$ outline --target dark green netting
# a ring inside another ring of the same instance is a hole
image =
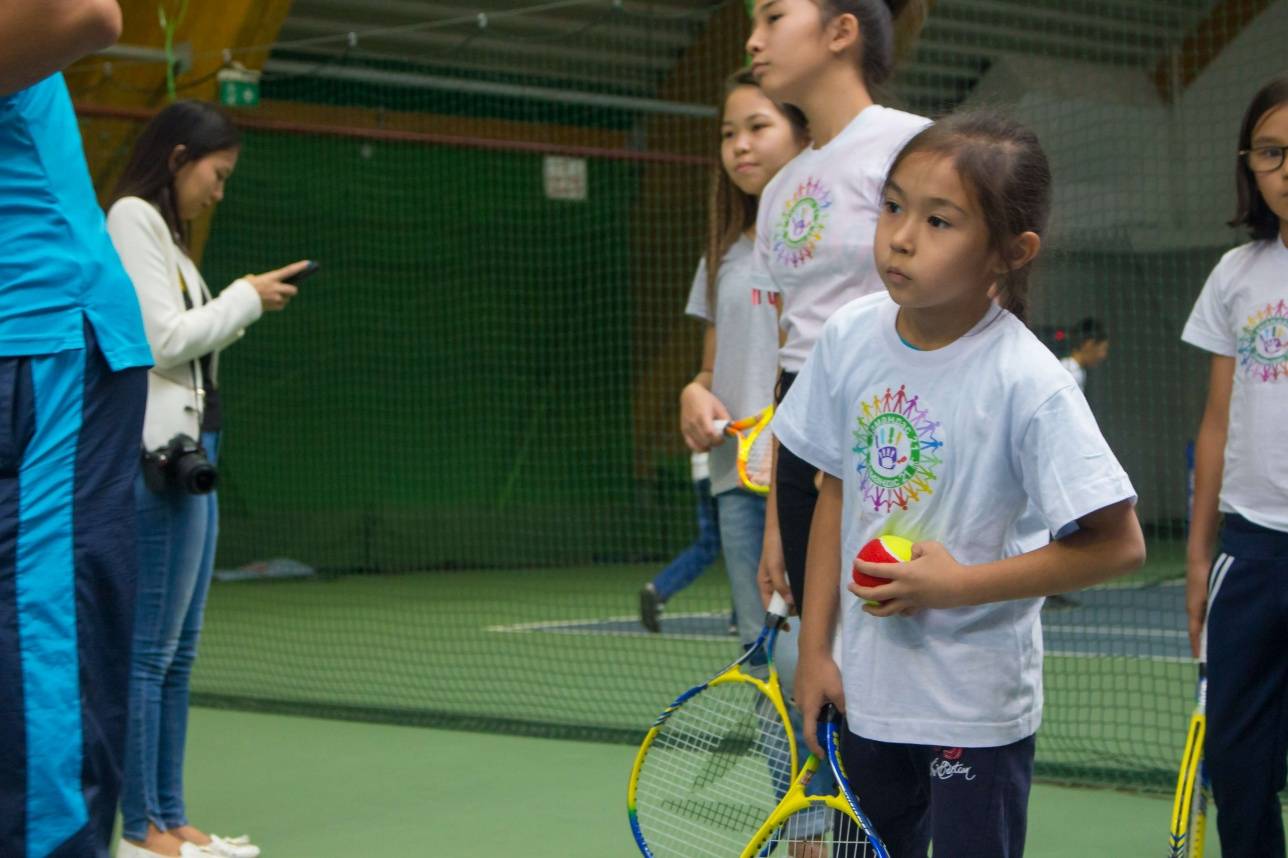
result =
[[[737,649],[727,632],[728,586],[718,566],[668,604],[660,636],[638,627],[638,588],[695,535],[687,456],[674,429],[676,394],[697,365],[700,332],[681,312],[701,246],[709,169],[690,157],[715,155],[714,123],[636,109],[335,79],[335,67],[445,77],[459,61],[463,80],[692,104],[715,99],[721,79],[740,60],[746,25],[731,1],[674,29],[647,79],[618,36],[590,26],[565,44],[604,50],[609,59],[570,70],[565,56],[540,75],[483,71],[482,40],[439,55],[372,58],[292,47],[282,58],[318,60],[317,74],[266,80],[261,107],[239,114],[248,124],[240,165],[215,218],[202,265],[211,286],[307,256],[324,264],[287,312],[264,319],[224,355],[225,436],[220,569],[286,557],[317,570],[310,578],[214,584],[194,686],[202,701],[324,715],[626,741],[640,737],[660,706]],[[938,0],[918,47],[900,69],[889,97],[923,113],[982,103],[1005,106],[1039,131],[1056,170],[1056,216],[1036,289],[1033,324],[1051,336],[1088,315],[1104,319],[1113,337],[1109,363],[1090,374],[1087,398],[1137,486],[1151,551],[1148,566],[1130,579],[1078,596],[1079,606],[1047,614],[1047,714],[1038,745],[1041,774],[1121,786],[1166,787],[1173,780],[1192,692],[1181,588],[1187,484],[1186,448],[1203,406],[1206,358],[1178,341],[1181,327],[1212,264],[1241,237],[1223,224],[1233,211],[1232,154],[1239,116],[1256,86],[1283,67],[1288,2]],[[613,149],[612,156],[586,156],[588,199],[579,203],[546,198],[543,151],[520,150],[537,139],[564,156],[569,145]],[[387,139],[386,127],[489,137],[499,148]],[[327,133],[264,129],[257,119],[295,116]],[[624,13],[648,24],[651,4],[626,3]]]

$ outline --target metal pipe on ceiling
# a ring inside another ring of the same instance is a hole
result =
[[[710,105],[517,84],[455,78],[449,76],[402,72],[345,66],[329,66],[301,61],[269,58],[263,70],[269,74],[308,76],[352,82],[417,89],[532,100],[579,106],[700,119],[714,119],[718,114],[717,108]],[[136,61],[165,63],[165,53],[159,49],[144,46],[116,45],[97,52],[98,56]]]
[[[319,67],[314,63],[280,59],[268,59],[264,71],[271,74],[309,75],[328,79],[429,90],[542,101],[552,103],[701,119],[713,119],[719,114],[715,106],[647,98],[558,89],[536,86],[454,78],[448,76],[391,71],[343,66]]]

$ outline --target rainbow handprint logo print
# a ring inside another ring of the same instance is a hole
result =
[[[943,463],[943,440],[938,436],[942,425],[931,420],[927,409],[901,385],[896,392],[887,387],[884,393],[860,402],[852,451],[857,455],[857,471],[861,479],[860,490],[865,501],[877,512],[889,513],[896,507],[905,510],[933,492],[933,483],[938,477],[937,470]]]
[[[1253,381],[1272,382],[1288,379],[1288,301],[1281,300],[1276,304],[1270,304],[1249,316],[1238,338],[1237,351],[1240,367]]]
[[[825,231],[830,211],[833,204],[832,195],[819,180],[811,177],[799,185],[793,195],[786,203],[774,234],[773,249],[775,256],[780,263],[794,268],[802,266],[814,257],[815,250]]]

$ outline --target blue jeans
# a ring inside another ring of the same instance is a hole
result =
[[[124,784],[121,803],[124,837],[143,841],[150,821],[163,831],[188,824],[183,794],[183,766],[188,718],[189,684],[213,568],[218,526],[216,493],[195,496],[173,488],[157,494],[144,485],[141,473],[135,477],[134,493],[137,521],[139,573],[131,665]],[[202,441],[211,462],[218,460],[218,433],[203,433]]]
[[[766,499],[747,491],[736,489],[720,493],[716,498],[720,535],[737,620],[739,637],[744,647],[751,645],[764,627],[765,607],[760,596],[757,579],[763,539]],[[802,765],[807,749],[804,743],[800,713],[791,703],[797,662],[799,618],[790,618],[788,630],[779,634],[775,652],[775,662],[793,726]],[[831,775],[825,765],[810,783],[807,793],[813,795],[828,794],[834,789]]]
[[[756,581],[762,546],[766,502],[765,498],[741,489],[735,489],[720,493],[715,499],[718,515],[719,541],[723,551],[737,622],[739,639],[744,646],[751,645],[763,628],[765,612]]]
[[[698,534],[696,541],[678,555],[654,578],[652,583],[659,600],[664,602],[696,580],[708,566],[715,562],[721,551],[721,544],[714,498],[711,497],[709,478],[693,482],[696,499]]]

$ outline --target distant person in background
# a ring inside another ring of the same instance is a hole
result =
[[[695,497],[698,534],[694,542],[680,553],[651,581],[644,586],[640,593],[640,622],[649,632],[660,633],[660,618],[666,602],[676,594],[694,582],[719,557],[721,545],[715,500],[712,495],[707,452],[702,452],[691,455],[691,473]]]
[[[736,631],[744,648],[751,646],[763,629],[766,613],[758,584],[768,499],[743,484],[737,466],[737,443],[715,430],[714,421],[752,417],[773,404],[781,333],[779,292],[755,257],[755,226],[764,190],[783,167],[810,143],[803,113],[777,103],[766,94],[751,69],[742,69],[728,77],[721,106],[720,157],[710,204],[706,253],[695,276],[685,312],[707,322],[701,362],[703,369],[681,392],[680,428],[690,449],[711,451],[711,484],[719,514],[720,537],[736,615]],[[797,661],[797,622],[785,623],[774,654],[798,748],[803,748],[802,715],[790,701]],[[819,772],[810,783],[810,794],[827,794],[833,787],[830,772]],[[799,822],[798,834],[820,833],[826,823],[821,815]],[[814,854],[811,843],[792,844],[789,852],[796,858]]]
[[[1109,337],[1106,329],[1100,320],[1088,317],[1078,322],[1069,333],[1071,348],[1069,355],[1060,359],[1060,363],[1074,378],[1080,390],[1085,393],[1087,370],[1097,367],[1107,359],[1110,345]],[[1074,593],[1049,595],[1044,605],[1045,609],[1054,610],[1076,607],[1079,603]]]
[[[762,629],[765,613],[756,582],[765,520],[765,498],[742,485],[737,469],[737,445],[716,429],[716,421],[738,420],[758,414],[772,404],[777,367],[779,304],[777,290],[754,266],[754,227],[760,192],[781,167],[806,145],[808,137],[800,111],[782,108],[764,94],[750,69],[742,69],[727,77],[721,101],[720,166],[716,167],[708,214],[706,252],[697,267],[684,312],[705,323],[699,373],[680,391],[680,430],[695,459],[710,456],[710,478],[706,485],[711,533],[708,545],[723,549],[734,609],[731,632],[748,646]],[[649,586],[641,594],[642,619],[646,616],[654,597]]]
[[[695,275],[685,313],[706,322],[700,371],[680,393],[680,428],[689,449],[711,454],[711,485],[719,515],[720,538],[736,612],[739,638],[744,645],[752,644],[763,626],[765,612],[756,581],[763,538],[766,498],[743,485],[737,470],[737,443],[715,430],[714,421],[750,418],[772,405],[779,343],[779,296],[771,281],[759,270],[754,257],[754,226],[761,192],[779,169],[805,146],[809,138],[800,112],[779,106],[763,92],[749,68],[728,77],[721,106],[720,165],[716,170],[708,220],[706,251]]]
[[[1080,390],[1085,391],[1087,371],[1102,364],[1108,357],[1110,345],[1108,333],[1101,321],[1088,317],[1080,321],[1070,332],[1071,351],[1069,355],[1061,359],[1061,363],[1074,377]]]
[[[136,556],[131,486],[144,410],[147,367],[152,361],[133,290],[104,228],[67,87],[59,70],[84,55],[112,44],[120,34],[121,12],[114,0],[7,0],[0,4],[0,288],[0,856],[107,858],[120,787],[126,716],[127,671],[135,597]]]
[[[189,224],[220,200],[240,154],[239,134],[229,118],[214,106],[198,101],[179,101],[164,108],[142,130],[115,190],[107,221],[110,233],[137,293],[156,366],[149,374],[146,418],[132,450],[133,507],[137,516],[139,583],[130,677],[130,711],[122,808],[123,836],[116,858],[204,855],[255,858],[260,850],[243,837],[223,839],[189,824],[183,794],[183,766],[190,680],[213,568],[218,522],[213,468],[202,477],[193,465],[217,465],[222,417],[217,380],[219,352],[238,340],[265,311],[282,310],[298,290],[284,280],[306,267],[303,261],[272,272],[240,278],[212,296],[189,253]],[[161,469],[156,453],[164,450],[174,464]]]

